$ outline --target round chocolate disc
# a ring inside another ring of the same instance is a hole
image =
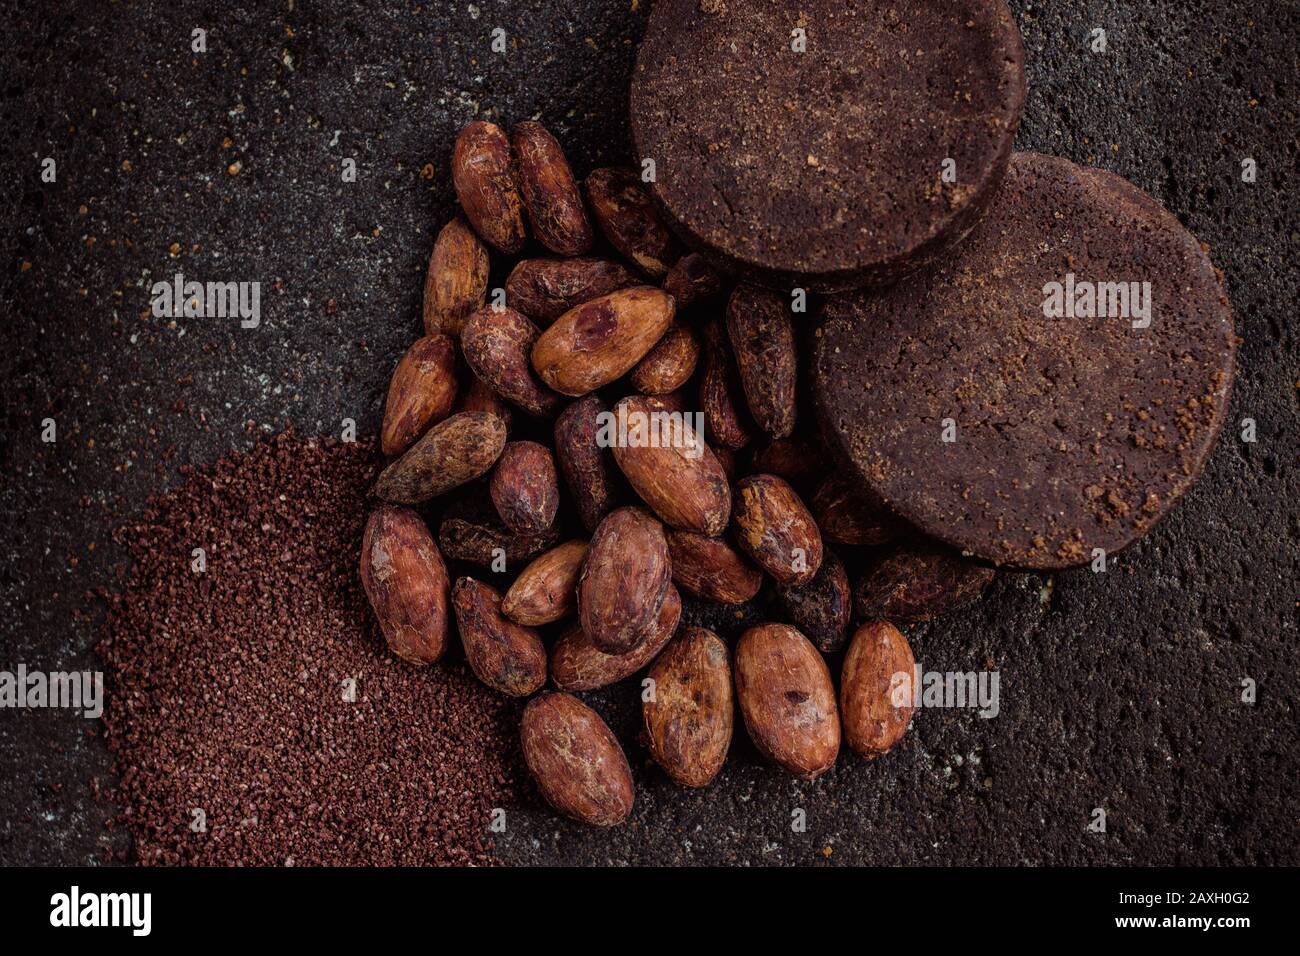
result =
[[[1127,546],[1151,528],[1198,476],[1224,420],[1234,368],[1236,336],[1222,281],[1199,241],[1154,200],[1118,176],[1038,154],[1017,153],[986,216],[945,262],[878,295],[855,293],[827,298],[815,346],[813,388],[824,432],[868,492],[932,537],[997,565],[1048,569],[1080,564]]]
[[[1003,0],[949,0],[942,2],[855,0],[657,0],[633,73],[630,124],[643,171],[654,161],[652,189],[671,226],[718,267],[772,287],[832,291],[890,282],[932,259],[970,230],[1005,171],[1024,98],[1023,50],[1016,23]]]

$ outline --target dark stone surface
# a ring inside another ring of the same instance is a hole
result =
[[[4,417],[0,440],[0,668],[95,668],[85,591],[112,582],[115,553],[108,531],[189,463],[204,463],[286,424],[335,434],[346,417],[375,432],[390,370],[418,329],[420,288],[433,233],[453,209],[447,164],[455,131],[474,116],[543,119],[564,143],[579,173],[626,154],[625,87],[647,3],[482,3],[475,5],[269,4],[256,13],[208,3],[6,5],[0,67],[1,169],[0,293],[6,330],[0,364]],[[1001,669],[1001,714],[987,721],[968,711],[921,710],[899,750],[868,765],[849,756],[817,783],[798,783],[761,764],[741,732],[722,778],[703,793],[673,788],[635,746],[635,688],[589,695],[626,742],[640,792],[633,822],[609,833],[567,825],[539,806],[512,814],[501,855],[521,862],[958,863],[1300,863],[1294,786],[1300,772],[1296,706],[1297,454],[1295,129],[1297,12],[1293,3],[1053,3],[1014,3],[1026,44],[1030,93],[1017,145],[1116,170],[1159,199],[1208,244],[1226,279],[1243,341],[1230,423],[1200,483],[1147,540],[1117,558],[1108,574],[1004,575],[976,609],[911,631],[916,656],[931,670]],[[121,829],[103,829],[114,807],[96,791],[110,782],[107,752],[89,720],[54,711],[0,711],[0,863],[96,862],[126,847]],[[180,270],[197,279],[262,281],[262,327],[251,331],[221,319],[160,321],[149,316],[149,285]],[[489,31],[499,24],[518,43],[502,56],[489,52]],[[208,28],[208,53],[190,54],[190,30]],[[1107,809],[1107,834],[1086,832],[1092,810]],[[1108,52],[1089,53],[1088,31],[1106,29]],[[1240,703],[1242,677],[1258,682],[1258,704]],[[39,161],[57,159],[57,183],[41,183]],[[44,417],[58,422],[57,444],[39,442]],[[1241,159],[1258,161],[1258,182],[1240,182]],[[356,158],[358,182],[340,182],[342,158]],[[1239,421],[1255,419],[1258,442],[1239,441]],[[807,810],[807,833],[791,832],[793,808]]]

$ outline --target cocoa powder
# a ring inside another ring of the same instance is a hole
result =
[[[387,648],[367,603],[358,572],[366,490],[374,479],[376,451],[371,441],[344,444],[285,433],[222,460],[211,470],[187,472],[183,485],[152,503],[140,519],[117,532],[133,566],[110,604],[100,651],[108,666],[106,724],[120,779],[117,795],[141,863],[220,865],[470,864],[490,862],[486,838],[493,808],[515,806],[522,773],[517,735],[521,706],[480,685],[452,650],[439,664],[418,669],[397,659]],[[206,571],[192,571],[193,548],[206,551]],[[202,810],[205,832],[196,832],[196,810]],[[355,681],[355,700],[347,701],[348,681]]]

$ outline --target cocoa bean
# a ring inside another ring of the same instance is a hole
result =
[[[556,459],[567,486],[572,495],[582,523],[589,532],[593,531],[603,518],[616,507],[623,496],[618,472],[610,449],[598,444],[598,436],[602,430],[600,415],[609,413],[609,409],[599,397],[592,395],[571,403],[557,418],[554,430]]]
[[[811,510],[825,540],[841,544],[868,546],[882,544],[898,536],[899,524],[881,509],[873,508],[845,477],[838,473],[825,478],[812,496]]]
[[[401,504],[417,504],[441,494],[482,475],[493,465],[505,444],[506,426],[499,417],[483,412],[463,412],[451,416],[435,425],[399,458],[385,468],[377,480],[374,491],[379,498]]]
[[[682,609],[681,599],[677,589],[670,584],[650,635],[637,648],[622,654],[609,654],[597,648],[578,625],[569,628],[559,639],[552,650],[550,668],[552,680],[560,690],[583,691],[604,687],[622,680],[638,671],[655,658],[676,632]]]
[[[693,331],[679,322],[674,321],[659,341],[634,368],[629,376],[629,382],[640,392],[650,395],[660,395],[672,392],[685,384],[694,372],[699,354],[699,343]]]
[[[596,647],[608,653],[623,654],[639,646],[651,634],[670,581],[670,561],[662,524],[642,508],[623,507],[612,512],[600,523],[592,537],[577,589],[579,615],[583,630]]]
[[[748,629],[736,644],[734,666],[736,694],[749,736],[762,756],[800,777],[811,780],[832,767],[838,754],[841,732],[834,689],[827,665],[811,643],[797,629],[781,624],[765,624]]]
[[[673,582],[685,591],[703,600],[726,604],[737,604],[749,601],[758,593],[762,583],[762,573],[745,559],[721,537],[710,537],[687,531],[674,530],[667,533]]]
[[[526,259],[519,262],[508,276],[505,286],[508,304],[544,327],[576,306],[622,288],[639,284],[639,280],[623,264],[607,259],[583,257],[570,259]]]
[[[536,631],[509,620],[500,613],[500,595],[495,589],[470,577],[457,579],[452,595],[452,602],[467,661],[475,675],[486,685],[508,696],[525,697],[540,689],[546,678],[546,651]]]
[[[455,143],[451,168],[454,187],[465,216],[478,234],[488,243],[504,253],[515,254],[523,248],[526,238],[523,217],[523,203],[517,186],[510,143],[504,132],[495,124],[484,121],[473,121],[462,130]]]
[[[380,505],[368,519],[363,539],[360,571],[363,587],[378,620],[380,629],[393,653],[412,664],[427,664],[439,660],[447,643],[450,581],[444,562],[422,519],[410,508]]]
[[[716,536],[725,529],[730,512],[731,494],[725,473],[700,433],[684,415],[670,411],[659,398],[638,395],[625,398],[614,407],[614,421],[618,436],[612,447],[614,459],[631,486],[660,519],[670,526]]]
[[[813,491],[830,468],[826,453],[818,441],[797,434],[790,437],[771,440],[753,450],[749,466],[753,472],[774,474],[784,479],[802,495]]]
[[[592,242],[592,231],[576,181],[558,141],[541,123],[526,120],[513,128],[513,144],[518,165],[519,181],[533,235],[551,251],[568,256],[582,255],[590,249]]]
[[[595,220],[612,246],[650,277],[662,278],[681,254],[681,250],[673,235],[660,219],[649,192],[634,171],[626,168],[601,168],[590,173],[586,180],[587,193]]]
[[[777,589],[777,597],[787,620],[802,632],[823,653],[834,653],[842,649],[847,641],[852,614],[852,597],[849,579],[844,564],[834,553],[827,549],[817,574],[805,584],[780,585]],[[674,552],[674,572],[677,565],[676,556]]]
[[[744,552],[780,584],[801,584],[811,580],[819,568],[823,557],[823,542],[812,516],[789,484],[777,476],[760,474],[745,478],[736,484],[733,512],[737,543]]]
[[[503,614],[517,623],[534,627],[552,623],[576,612],[576,584],[587,550],[587,541],[573,540],[565,542],[534,559],[520,574],[504,596],[501,607]]]
[[[710,302],[720,298],[725,288],[725,280],[699,253],[691,253],[681,257],[669,270],[662,286],[676,300],[678,311],[683,310],[695,305]]]
[[[561,534],[554,527],[540,534],[522,535],[510,531],[500,520],[491,501],[477,496],[455,502],[446,509],[438,530],[438,544],[447,560],[470,562],[497,572],[505,572],[524,565],[559,543]]]
[[[448,335],[432,334],[417,340],[401,358],[390,383],[381,432],[381,449],[386,456],[400,455],[431,426],[449,416],[457,395],[456,359],[454,342]]]
[[[512,420],[512,414],[509,406],[485,383],[471,373],[468,387],[464,392],[456,408],[457,412],[478,411],[490,413],[501,419],[509,430]]]
[[[526,764],[543,797],[560,813],[578,821],[597,826],[612,826],[620,823],[630,814],[634,800],[634,789],[627,760],[613,733],[595,712],[572,695],[551,692],[537,697],[526,706],[521,722],[521,743]]]
[[[995,576],[994,570],[964,558],[955,552],[926,544],[903,545],[872,565],[855,588],[855,609],[860,618],[866,620],[887,620],[902,623],[920,623],[938,615],[974,603]]]
[[[862,756],[871,759],[887,751],[897,744],[906,731],[913,713],[913,684],[915,680],[915,659],[904,635],[888,622],[876,621],[864,624],[855,634],[843,663],[840,696],[844,738],[849,747]]]
[[[477,378],[489,385],[497,394],[534,416],[552,415],[560,400],[559,396],[545,386],[534,374],[529,356],[540,332],[525,316],[513,309],[489,306],[477,311],[467,318],[460,338],[466,362]]]
[[[489,259],[487,249],[462,217],[457,217],[445,225],[436,238],[426,274],[423,301],[423,321],[426,334],[433,335],[440,333],[458,339],[465,318],[484,304],[489,277]]]
[[[652,286],[634,286],[618,290],[578,306],[563,315],[541,334],[531,349],[532,364],[542,381],[557,392],[572,396],[584,395],[613,381],[630,371],[662,337],[672,321],[674,310],[672,297]]]
[[[497,462],[490,481],[490,494],[505,527],[518,534],[542,534],[554,525],[559,503],[559,488],[555,465],[550,450],[536,442],[519,441],[506,444]]]
[[[651,755],[673,781],[683,786],[702,787],[713,781],[725,762],[733,730],[734,712],[731,671],[727,646],[712,632],[703,628],[689,627],[683,629],[656,660],[649,673],[654,692],[643,700],[644,738]]]
[[[715,321],[703,325],[702,375],[700,382],[700,406],[705,417],[707,434],[715,445],[733,450],[742,448],[752,440],[753,424],[740,401],[741,389],[739,377],[721,325]]]
[[[727,327],[748,408],[758,427],[776,438],[788,437],[794,430],[797,409],[796,398],[797,360],[793,328],[787,302],[776,292],[749,285],[740,285],[733,292],[726,307]]]

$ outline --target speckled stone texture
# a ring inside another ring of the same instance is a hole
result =
[[[566,147],[577,173],[627,158],[626,91],[647,2],[470,5],[275,4],[254,13],[207,3],[5,5],[1,60],[0,300],[6,325],[0,369],[4,422],[0,438],[0,667],[92,667],[95,628],[82,594],[113,579],[109,529],[175,477],[175,469],[252,443],[247,429],[337,432],[346,417],[377,433],[388,375],[420,328],[420,289],[434,233],[454,209],[448,165],[454,134],[470,118],[543,119]],[[1225,276],[1242,342],[1228,426],[1199,483],[1150,536],[1105,573],[1004,575],[974,609],[909,631],[915,654],[928,670],[1000,669],[1001,713],[986,721],[968,711],[921,710],[897,751],[868,764],[843,755],[835,770],[807,785],[763,766],[741,732],[719,781],[700,793],[671,786],[636,743],[633,687],[587,695],[626,745],[639,793],[629,824],[599,832],[560,821],[538,801],[510,815],[501,854],[520,863],[1300,863],[1296,831],[1297,480],[1295,115],[1297,10],[1292,2],[1012,3],[1027,47],[1028,97],[1017,145],[1113,170],[1157,198],[1208,245]],[[108,755],[91,722],[59,712],[4,711],[0,725],[0,863],[94,862],[126,844],[120,827],[106,832]],[[252,331],[221,319],[159,321],[148,315],[150,283],[181,271],[196,279],[262,281],[262,326]],[[207,54],[189,52],[193,27],[209,28]],[[1094,807],[1108,811],[1105,835],[1086,831]],[[723,611],[710,621],[730,636],[743,621]],[[39,443],[43,418],[59,423],[58,444]],[[42,184],[39,162],[55,156],[59,181]],[[508,53],[490,52],[492,27],[508,31]],[[1240,703],[1242,677],[1258,682],[1258,703]],[[1090,52],[1091,29],[1106,29],[1107,52]],[[1245,157],[1258,161],[1258,182],[1240,181]],[[341,182],[341,161],[356,158],[357,182]],[[1256,421],[1257,442],[1239,440],[1242,418]],[[791,832],[794,808],[807,811],[807,832]]]

